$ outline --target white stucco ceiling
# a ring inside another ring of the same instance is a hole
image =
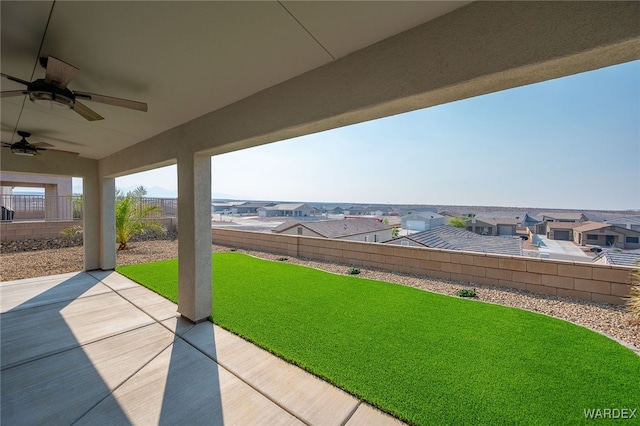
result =
[[[82,157],[99,159],[262,90],[340,58],[348,54],[461,7],[470,2],[280,2],[272,1],[250,2],[96,2],[74,1],[41,2],[1,1],[1,72],[29,81],[44,77],[44,69],[37,63],[40,56],[54,56],[79,68],[79,72],[69,85],[71,89],[146,102],[150,108],[147,113],[86,101],[87,105],[106,119],[89,123],[71,110],[49,110],[30,102],[26,96],[1,99],[1,135],[3,143],[18,141],[17,129],[32,132],[31,142],[49,142],[58,149],[79,152]],[[24,89],[22,85],[2,78],[1,90]]]

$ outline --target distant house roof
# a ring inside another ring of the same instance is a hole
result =
[[[625,217],[621,217],[613,219],[609,219],[605,221],[610,224],[621,225],[640,225],[640,216],[627,216]]]
[[[441,225],[425,231],[424,231],[397,238],[390,241],[395,241],[403,239],[407,239],[427,247],[454,250],[459,250],[479,252],[512,255],[522,255],[522,242],[520,239],[489,236],[482,236],[472,232],[446,225]]]
[[[310,222],[288,221],[272,229],[272,232],[279,233],[294,227],[299,226],[306,228],[326,238],[341,238],[349,236],[362,234],[379,231],[390,230],[391,227],[374,219],[341,219],[337,220],[333,220]]]
[[[578,227],[583,224],[580,222],[547,222],[547,225],[548,229],[574,229]]]
[[[417,211],[406,215],[402,217],[403,219],[411,217],[421,217],[427,219],[433,219],[444,218],[444,216],[434,212],[430,211]]]
[[[640,251],[635,250],[635,251],[624,252],[608,251],[603,253],[603,257],[606,259],[606,263],[611,265],[630,266],[636,266],[640,259]]]
[[[497,210],[493,211],[488,211],[478,212],[476,216],[479,217],[487,217],[499,219],[508,218],[520,221],[524,218],[527,213],[523,211],[504,211]]]
[[[534,215],[530,215],[529,213],[526,213],[523,218],[523,222],[542,222],[542,220],[541,218]]]
[[[288,211],[295,210],[305,207],[306,207],[310,209],[312,208],[304,203],[281,203],[283,204],[279,204],[271,206],[267,206],[261,207],[261,209],[268,210],[284,210]]]
[[[476,216],[474,220],[479,221],[496,226],[499,225],[518,225],[519,221],[517,219],[509,217],[494,217]]]
[[[536,216],[541,217],[547,217],[552,219],[563,220],[581,220],[585,217],[583,213],[579,212],[541,212]]]
[[[586,232],[594,230],[602,229],[607,228],[614,226],[615,225],[600,222],[596,222],[589,221],[579,224],[574,229],[575,231],[580,232]]]
[[[236,207],[256,208],[263,207],[269,205],[269,203],[259,202],[247,202],[240,204]]]

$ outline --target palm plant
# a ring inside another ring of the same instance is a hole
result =
[[[155,213],[161,213],[160,207],[156,205],[145,205],[143,199],[147,192],[143,185],[124,195],[120,190],[116,190],[116,203],[115,207],[116,225],[116,242],[119,244],[117,250],[127,250],[130,239],[134,236],[154,231],[163,233],[167,230],[157,222],[148,220],[149,217]],[[84,227],[76,225],[62,230],[61,234],[66,237],[76,237],[82,235]],[[82,198],[78,196],[77,201],[80,206],[82,205]],[[76,201],[74,198],[74,206]]]
[[[127,250],[129,241],[133,236],[143,234],[151,231],[164,232],[167,230],[157,222],[145,220],[154,213],[160,213],[161,209],[156,205],[145,205],[142,198],[148,193],[142,185],[133,191],[129,192],[124,196],[120,190],[116,190],[116,204],[115,213],[117,250]]]

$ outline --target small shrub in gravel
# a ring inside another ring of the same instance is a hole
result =
[[[456,294],[457,296],[462,297],[468,297],[472,298],[477,296],[475,289],[461,289],[456,292]]]
[[[351,275],[356,275],[361,273],[360,269],[356,268],[352,268],[347,272]]]
[[[277,259],[279,260],[277,261],[279,261],[283,262],[288,260],[288,258],[286,257],[281,257]]]

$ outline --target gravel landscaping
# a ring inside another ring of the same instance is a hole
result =
[[[393,273],[374,269],[360,268],[360,277],[391,282],[453,296],[459,289],[472,288],[476,290],[477,300],[525,309],[567,320],[606,334],[617,339],[640,353],[640,325],[631,325],[631,315],[625,311],[625,307],[589,302],[498,287],[476,284],[472,285],[410,274]],[[18,251],[9,243],[3,243],[1,248],[2,258],[0,273],[0,281],[5,281],[79,271],[83,268],[83,248],[78,246],[74,247],[41,249],[47,245],[40,243],[35,250],[25,244],[20,248],[24,251]],[[175,238],[165,240],[141,241],[130,243],[130,250],[117,252],[117,265],[125,265],[177,258],[178,244]],[[350,266],[291,257],[287,257],[287,262],[311,267],[339,274],[347,274]],[[268,253],[238,249],[237,251],[265,259],[280,260],[282,256]],[[213,245],[212,251],[229,251],[229,248]]]

